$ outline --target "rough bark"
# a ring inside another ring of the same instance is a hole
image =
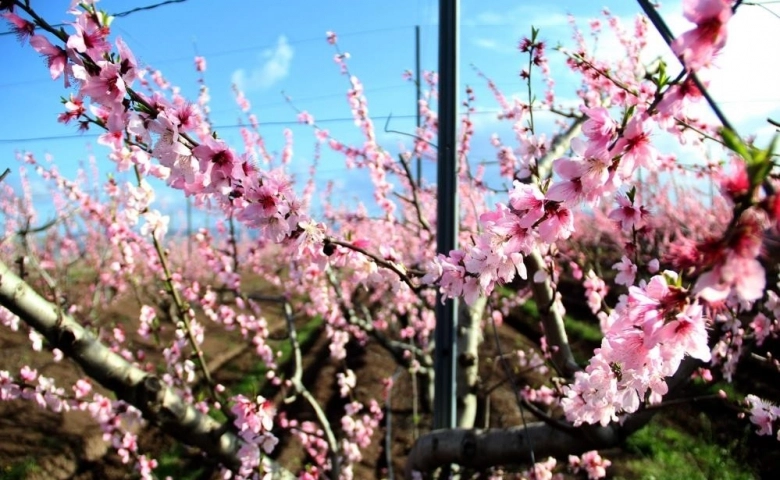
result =
[[[145,418],[182,443],[197,447],[232,470],[241,465],[237,454],[241,444],[230,423],[221,423],[197,410],[158,378],[134,366],[99,342],[94,335],[83,327],[72,317],[61,312],[57,306],[42,297],[0,261],[0,304],[19,317],[26,323],[43,335],[52,346],[60,349],[67,356],[79,364],[86,374],[111,391],[120,399],[139,409]],[[295,478],[275,465],[275,478]]]

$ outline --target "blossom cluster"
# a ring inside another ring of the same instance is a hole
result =
[[[601,345],[584,371],[576,373],[574,384],[564,387],[561,403],[568,419],[576,425],[583,423],[598,423],[605,425],[618,419],[619,414],[636,412],[647,398],[651,404],[659,402],[668,389],[665,379],[675,373],[685,355],[709,362],[711,355],[707,341],[706,320],[699,302],[689,303],[688,292],[675,283],[678,278],[674,272],[667,271],[638,286],[629,287],[629,295],[621,297],[621,301],[611,313]]]

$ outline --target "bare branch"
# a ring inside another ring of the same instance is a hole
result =
[[[312,408],[325,434],[329,449],[329,455],[331,462],[331,468],[330,477],[337,480],[340,476],[340,469],[341,461],[339,453],[339,445],[334,434],[331,426],[326,414],[318,402],[305,386],[303,382],[303,365],[300,345],[297,338],[297,331],[293,319],[292,307],[288,301],[284,299],[284,314],[292,348],[295,367],[294,374],[290,380],[296,392],[302,396],[309,404]]]
[[[337,245],[355,251],[364,255],[374,261],[378,265],[391,270],[398,275],[400,279],[410,287],[413,291],[417,291],[419,287],[415,286],[408,274],[409,273],[418,276],[422,276],[424,272],[413,270],[408,270],[404,267],[400,266],[393,262],[388,261],[362,248],[347,242],[342,241],[327,237],[325,240],[325,244]]]
[[[383,332],[376,329],[370,320],[370,316],[364,311],[365,318],[358,315],[354,308],[346,305],[343,299],[343,293],[335,276],[331,270],[327,268],[327,278],[329,283],[334,290],[340,307],[349,323],[360,328],[373,338],[394,357],[397,362],[407,368],[411,365],[411,359],[406,356],[405,351],[411,352],[413,356],[420,359],[421,367],[421,371],[432,367],[433,363],[430,355],[415,345],[395,340],[389,337]]]
[[[410,189],[413,197],[412,199],[412,203],[415,209],[418,220],[423,228],[430,233],[431,233],[430,223],[425,219],[421,209],[420,203],[417,192],[418,186],[414,180],[407,160],[403,154],[398,154],[399,160],[402,165],[410,185]]]

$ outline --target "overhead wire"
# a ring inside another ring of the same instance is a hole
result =
[[[110,16],[117,17],[124,17],[138,12],[151,10],[167,5],[177,3],[182,3],[188,0],[166,0],[158,3],[140,7],[138,7],[125,11],[113,14]],[[14,35],[17,33],[11,30],[11,31],[0,32],[0,36]],[[57,24],[52,24],[51,27],[59,27],[66,26],[68,23],[61,23]]]
[[[23,138],[14,138],[6,139],[0,138],[0,144],[62,140],[80,138],[97,138],[104,133],[84,133],[82,134],[75,134],[46,136]],[[259,127],[272,126],[305,126],[299,120],[280,120],[276,121],[259,122]],[[316,119],[316,124],[322,124],[348,122],[355,122],[354,117],[335,117],[333,118]],[[394,119],[416,119],[416,114],[388,114],[384,115],[375,115],[371,117],[376,119],[392,117]],[[250,126],[241,122],[236,124],[216,125],[211,128],[214,130],[225,130],[246,127]],[[482,110],[471,112],[472,115],[500,114],[501,110]]]

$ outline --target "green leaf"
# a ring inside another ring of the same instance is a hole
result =
[[[731,130],[724,127],[719,131],[724,142],[725,146],[734,152],[746,161],[749,166],[752,162],[752,156],[748,148],[739,136]]]
[[[751,160],[747,165],[747,171],[752,187],[756,187],[762,184],[769,175],[774,165],[772,158],[777,140],[777,135],[775,135],[766,149],[760,149],[753,146],[748,147],[750,150]]]
[[[636,192],[637,191],[636,186],[632,186],[632,187],[627,193],[627,197],[630,201],[633,205],[634,204]]]

